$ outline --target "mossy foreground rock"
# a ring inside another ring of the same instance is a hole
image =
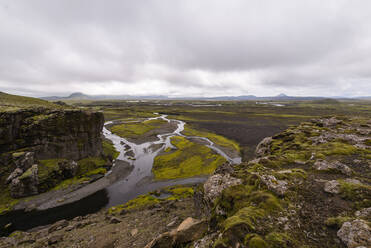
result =
[[[195,192],[196,203],[200,206],[208,220],[209,230],[201,239],[187,243],[195,247],[215,247],[219,248],[236,247],[259,248],[302,247],[371,247],[370,230],[371,184],[371,149],[369,141],[371,136],[371,120],[356,118],[350,119],[333,117],[319,119],[293,126],[281,133],[263,140],[257,148],[256,159],[237,165],[224,165],[215,171],[199,191]]]

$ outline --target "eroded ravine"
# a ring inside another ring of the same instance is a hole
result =
[[[11,228],[6,230],[0,229],[0,234],[5,235],[15,230],[28,230],[32,228],[45,225],[50,224],[62,219],[71,219],[78,216],[94,213],[104,208],[124,203],[142,194],[157,190],[167,186],[189,184],[195,184],[204,182],[208,176],[197,176],[189,178],[177,179],[162,181],[153,181],[152,168],[155,157],[162,151],[168,147],[176,149],[170,142],[171,137],[176,136],[182,136],[191,139],[199,139],[204,141],[207,146],[233,163],[238,163],[242,160],[239,157],[233,158],[229,156],[208,139],[203,137],[193,136],[186,136],[181,133],[184,129],[185,122],[178,120],[168,119],[166,115],[156,117],[143,120],[162,119],[169,122],[176,123],[176,129],[172,132],[157,135],[158,140],[136,144],[116,135],[111,133],[106,127],[103,128],[103,133],[106,138],[111,140],[116,148],[120,153],[111,170],[102,178],[77,190],[61,196],[55,196],[30,211],[26,209],[19,209],[11,212],[0,217],[0,225],[5,227],[8,223],[12,223]],[[128,169],[127,163],[131,164],[131,170]],[[111,124],[113,122],[106,122],[105,126]],[[47,192],[46,194],[52,194],[52,192]],[[121,163],[119,160],[126,161]]]

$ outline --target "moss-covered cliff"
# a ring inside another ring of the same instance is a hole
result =
[[[79,110],[49,110],[42,108],[37,108],[33,109],[23,109],[14,111],[0,112],[0,154],[8,153],[14,151],[21,150],[34,151],[37,159],[56,158],[65,158],[77,160],[89,156],[98,156],[101,152],[101,140],[100,133],[102,129],[104,120],[103,115],[97,112],[90,113]]]
[[[108,156],[104,157],[103,153],[101,133],[104,122],[103,114],[98,112],[89,112],[76,109],[68,109],[58,108],[51,104],[46,104],[45,107],[32,107],[33,105],[24,108],[8,109],[0,112],[0,187],[1,191],[0,210],[9,210],[16,202],[9,197],[19,198],[44,192],[56,186],[64,180],[69,179],[69,183],[88,181],[90,177],[96,174],[104,174],[106,165],[110,163],[105,160],[113,160]]]

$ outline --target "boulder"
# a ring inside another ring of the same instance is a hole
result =
[[[201,238],[207,232],[208,228],[207,222],[204,220],[199,220],[189,217],[183,221],[177,228],[175,234],[175,243],[178,244],[184,244]]]
[[[21,168],[24,171],[31,167],[34,163],[34,152],[21,152],[19,153],[13,153],[13,157],[14,163],[15,164],[17,168]]]
[[[207,181],[203,184],[204,190],[204,197],[206,197],[208,201],[212,202],[221,194],[223,190],[229,187],[243,183],[242,182],[242,180],[234,177],[228,173],[226,174],[215,174],[209,177]]]
[[[343,123],[343,121],[336,118],[337,117],[332,117],[330,118],[324,118],[312,120],[312,123],[314,123],[318,126],[323,127],[334,127],[339,124]]]
[[[177,228],[172,230],[172,231],[161,234],[156,238],[146,245],[145,248],[164,248],[179,247],[192,241],[199,239],[204,236],[208,229],[208,225],[206,220],[199,220],[189,217],[183,221]]]
[[[365,208],[355,212],[355,216],[361,218],[367,218],[371,219],[371,207],[367,208]]]
[[[77,173],[79,168],[77,162],[76,162],[72,160],[64,160],[59,162],[58,163],[58,167],[60,172],[64,179],[65,178],[70,178],[74,177]]]
[[[352,171],[348,166],[338,161],[331,162],[324,160],[318,160],[314,163],[313,167],[317,170],[322,171],[335,170],[347,175],[351,175]]]
[[[121,220],[116,217],[111,217],[109,221],[111,224],[116,224],[121,222]]]
[[[330,193],[336,194],[340,193],[340,183],[336,180],[330,180],[332,181],[327,181],[324,186],[324,191]]]
[[[12,180],[22,175],[25,172],[20,168],[16,168],[9,176],[6,181],[6,182],[8,185],[11,181],[12,183]]]
[[[264,156],[268,154],[270,150],[270,145],[272,141],[272,137],[265,137],[257,146],[255,152],[256,156],[259,157]]]
[[[134,236],[138,234],[138,230],[136,227],[134,230],[133,228],[130,232],[131,236]]]
[[[362,246],[369,247],[371,247],[371,230],[369,226],[366,222],[366,221],[360,219],[356,219],[351,222],[344,222],[341,228],[337,233],[337,236],[346,244],[348,248],[354,248]]]
[[[12,181],[10,185],[10,193],[13,198],[19,198],[32,195],[38,194],[38,166],[39,165],[35,164],[20,176],[12,180]]]
[[[288,188],[288,184],[287,182],[283,180],[279,180],[274,176],[273,175],[257,174],[257,175],[260,179],[262,183],[266,185],[268,189],[272,191],[278,195],[283,196],[287,190]]]

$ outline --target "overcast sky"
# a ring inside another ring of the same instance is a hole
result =
[[[279,0],[107,0],[0,0],[0,91],[31,96],[64,95],[77,91],[89,94],[133,94],[137,95],[160,94],[175,96],[209,96],[254,94],[259,96],[274,95],[285,93],[290,95],[339,96],[352,96],[371,95],[371,0],[293,0],[289,1]]]

